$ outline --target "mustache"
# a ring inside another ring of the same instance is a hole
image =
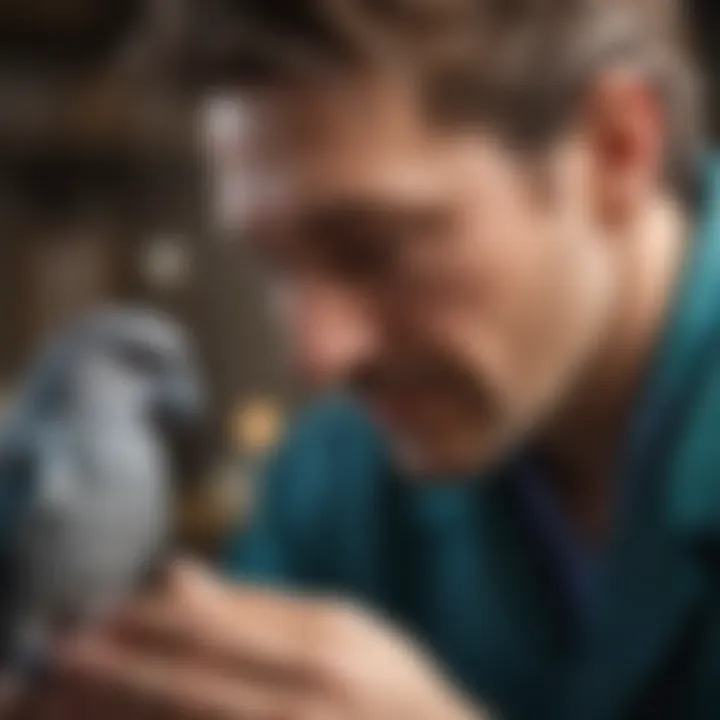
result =
[[[356,368],[349,379],[348,384],[350,390],[360,395],[372,395],[385,392],[389,390],[398,391],[413,390],[421,387],[425,388],[441,384],[446,385],[448,374],[435,369],[415,367],[404,365],[375,363]]]
[[[407,393],[429,389],[449,393],[462,398],[476,406],[482,406],[485,413],[492,410],[498,405],[498,391],[486,377],[473,375],[447,363],[440,362],[419,364],[411,363],[378,363],[369,363],[355,369],[347,383],[349,390],[360,397],[372,397],[391,392]]]

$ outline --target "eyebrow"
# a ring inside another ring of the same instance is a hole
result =
[[[342,197],[311,205],[300,213],[297,224],[293,226],[291,235],[315,243],[332,244],[350,240],[364,240],[369,235],[383,233],[389,236],[410,236],[422,232],[428,232],[448,224],[447,208],[431,203],[422,203],[368,196],[359,197]],[[232,233],[233,238],[248,240],[253,246],[276,247],[281,243],[277,239],[285,234],[281,231],[277,234],[260,223],[252,223],[242,230]]]
[[[334,201],[308,210],[301,219],[300,231],[305,237],[344,238],[361,235],[365,229],[376,233],[384,225],[388,234],[408,233],[434,226],[447,219],[446,209],[430,203],[404,202],[400,200],[387,200],[383,198],[348,198]]]

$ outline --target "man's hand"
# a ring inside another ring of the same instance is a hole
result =
[[[467,720],[479,714],[445,682],[430,660],[397,632],[358,609],[341,602],[289,597],[223,585],[196,567],[177,568],[169,591],[134,605],[120,618],[111,632],[64,649],[59,658],[60,688],[49,703],[55,709],[47,718],[223,718],[230,720]]]

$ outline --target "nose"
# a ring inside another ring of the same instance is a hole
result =
[[[310,287],[306,286],[297,295],[290,312],[291,330],[296,368],[313,384],[324,385],[340,383],[350,377],[355,369],[373,359],[379,351],[380,337],[370,297],[361,292],[328,284],[317,284]]]

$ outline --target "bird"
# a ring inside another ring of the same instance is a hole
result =
[[[173,508],[183,469],[198,479],[201,451],[192,456],[192,439],[206,437],[208,400],[194,346],[181,326],[161,313],[143,308],[106,307],[85,315],[58,333],[39,354],[21,389],[19,402],[0,432],[0,705],[48,661],[50,644],[58,634],[76,632],[100,622],[170,561],[174,544]]]

